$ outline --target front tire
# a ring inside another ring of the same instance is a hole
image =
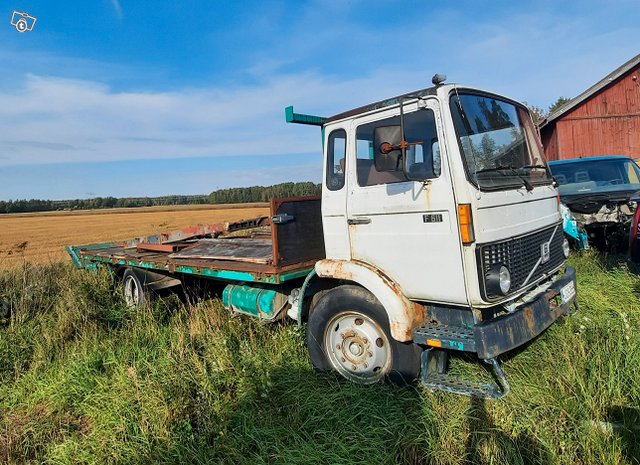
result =
[[[420,367],[420,348],[414,344],[395,341],[390,334],[388,317],[382,305],[370,292],[361,287],[353,285],[343,285],[327,291],[318,300],[309,317],[307,332],[307,343],[310,356],[314,368],[319,371],[335,371],[348,380],[365,385],[373,384],[387,379],[397,384],[405,384],[410,383],[417,378]]]

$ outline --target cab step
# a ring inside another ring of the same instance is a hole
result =
[[[436,323],[429,323],[415,329],[413,333],[413,340],[415,343],[443,349],[454,350],[469,352],[476,352],[476,347],[473,329],[461,326],[451,325],[444,325]]]
[[[508,382],[503,372],[496,359],[492,359],[483,361],[489,365],[489,369],[494,379],[494,383],[480,383],[475,381],[465,380],[455,376],[445,374],[446,368],[443,362],[443,356],[442,351],[432,349],[428,349],[422,353],[421,364],[421,380],[423,385],[429,389],[436,390],[482,399],[490,399],[494,400],[499,399],[507,395],[510,389]]]

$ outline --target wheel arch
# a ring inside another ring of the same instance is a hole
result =
[[[112,274],[113,277],[115,282],[118,283],[122,281],[124,273],[130,267],[128,267],[124,265],[120,265],[118,266],[111,266]]]
[[[327,280],[335,286],[339,285],[339,280],[349,281],[358,285],[369,291],[382,305],[388,317],[391,336],[396,340],[402,342],[412,341],[413,329],[425,320],[425,309],[423,305],[410,301],[402,292],[400,286],[379,270],[363,262],[325,259],[317,262],[314,270],[316,275],[323,280]]]
[[[123,278],[125,271],[129,270],[136,275],[143,285],[149,289],[155,291],[172,287],[179,286],[182,284],[181,280],[173,276],[152,271],[124,265],[119,265],[114,272],[114,276],[117,282],[121,282]]]

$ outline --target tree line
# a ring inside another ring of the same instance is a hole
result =
[[[0,201],[0,213],[36,212],[47,211],[75,210],[153,206],[170,205],[199,204],[204,204],[208,203],[208,196],[204,195],[169,195],[171,196],[151,197],[126,197],[122,198],[110,197],[98,197],[86,199],[57,200],[23,199]]]
[[[266,202],[273,198],[296,197],[316,196],[321,194],[321,185],[310,182],[289,182],[268,186],[257,186],[233,188],[216,190],[209,195],[209,203],[216,204],[259,202]]]
[[[293,183],[292,182],[269,186],[257,186],[242,188],[234,188],[217,190],[208,195],[174,195],[155,197],[97,197],[86,199],[61,200],[23,199],[0,201],[0,213],[15,213],[95,209],[161,206],[172,205],[236,203],[265,202],[275,197],[298,197],[314,195],[320,195],[321,188],[319,184],[308,182]]]
[[[524,103],[528,108],[531,114],[534,123],[539,126],[547,117],[555,112],[571,101],[571,99],[566,97],[560,96],[554,103],[549,106],[547,110],[541,108],[533,105],[530,105],[525,102]]]

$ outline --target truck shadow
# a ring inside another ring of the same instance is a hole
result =
[[[509,463],[536,464],[544,464],[553,463],[553,458],[546,447],[539,441],[525,432],[521,432],[517,436],[509,435],[496,426],[491,414],[487,411],[485,399],[471,398],[467,412],[469,432],[465,446],[467,463],[478,464],[489,463],[492,456],[498,452],[502,455],[509,457]]]
[[[611,432],[621,439],[622,445],[622,452],[625,458],[631,463],[640,463],[640,410],[621,406],[616,406],[608,409],[606,419],[611,426]]]
[[[183,443],[169,455],[180,454],[193,448],[213,462],[255,462],[267,459],[273,463],[380,463],[427,464],[444,451],[460,453],[460,463],[480,464],[490,461],[493,453],[510,458],[509,463],[553,463],[553,458],[541,443],[524,432],[514,435],[496,425],[483,400],[460,397],[454,400],[469,408],[454,409],[449,399],[432,398],[419,387],[399,387],[387,385],[359,386],[345,381],[332,374],[317,375],[310,368],[285,364],[269,372],[268,378],[255,377],[255,385],[244,390],[232,407],[212,424],[211,412],[207,408],[197,409],[202,419],[191,418],[192,437],[201,438],[208,445]],[[460,435],[448,436],[440,431],[449,431],[460,419],[465,431]],[[439,408],[455,410],[441,416],[435,412],[434,402],[444,402]]]
[[[595,251],[594,248],[593,257],[603,270],[610,271],[622,268],[626,268],[631,272],[635,274],[640,274],[640,263],[634,262],[629,259],[628,255],[601,251]]]

